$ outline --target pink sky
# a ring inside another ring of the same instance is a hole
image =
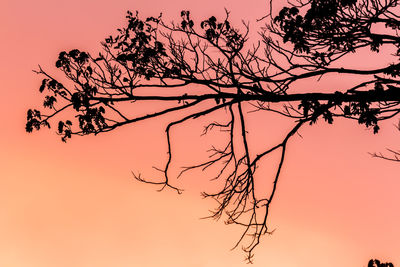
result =
[[[170,191],[157,192],[155,187],[139,183],[132,178],[131,171],[149,171],[154,164],[162,164],[165,145],[163,130],[153,121],[125,127],[112,133],[93,137],[74,138],[66,144],[61,142],[54,129],[27,134],[24,130],[26,109],[39,106],[42,100],[38,90],[42,78],[32,72],[40,63],[44,68],[52,70],[59,51],[75,48],[92,51],[97,51],[102,40],[124,24],[125,11],[138,10],[145,16],[163,13],[165,17],[179,19],[180,10],[188,9],[199,19],[213,14],[222,15],[225,7],[231,11],[232,20],[239,23],[241,19],[249,20],[254,33],[260,25],[254,22],[266,13],[266,1],[147,1],[102,1],[61,1],[39,0],[35,1],[2,1],[0,7],[0,59],[0,138],[1,154],[0,197],[0,266],[30,267],[65,266],[116,266],[120,267],[137,266],[188,267],[245,266],[244,253],[239,249],[230,251],[243,229],[210,220],[201,220],[214,206],[214,202],[202,200],[199,194],[209,178],[197,173],[182,178],[180,186],[186,189],[182,196]],[[302,267],[307,266],[366,266],[369,258],[378,258],[400,265],[400,197],[399,164],[372,158],[367,152],[384,151],[385,147],[400,148],[400,133],[395,131],[393,121],[382,124],[382,131],[376,136],[355,122],[338,120],[332,125],[321,122],[311,127],[307,126],[300,131],[303,138],[296,136],[291,141],[276,197],[271,209],[270,226],[277,229],[272,236],[265,237],[256,251],[254,266]],[[202,141],[200,124],[190,123],[178,131],[182,148],[189,147],[193,142]],[[273,129],[255,126],[253,143],[283,132],[276,124]],[[179,159],[194,158],[194,152],[181,149],[177,155]],[[250,125],[258,125],[263,118],[255,114],[249,121]],[[63,76],[55,71],[57,77]]]

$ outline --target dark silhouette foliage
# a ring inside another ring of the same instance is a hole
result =
[[[394,265],[393,264],[389,262],[390,263],[381,263],[379,260],[375,259],[371,259],[368,263],[368,267],[394,267]]]
[[[138,13],[127,12],[127,26],[119,29],[116,35],[107,37],[102,44],[103,50],[96,55],[75,49],[61,52],[55,65],[64,75],[68,86],[61,83],[39,66],[37,73],[44,77],[38,91],[45,94],[43,105],[49,112],[45,114],[35,109],[28,110],[26,128],[27,132],[50,126],[50,122],[62,113],[68,115],[70,120],[57,120],[57,131],[64,143],[74,135],[87,135],[108,132],[122,126],[171,114],[171,120],[165,129],[168,152],[165,165],[161,168],[162,180],[143,179],[140,173],[134,176],[140,181],[181,191],[169,178],[172,159],[171,128],[175,127],[204,116],[211,117],[218,111],[225,111],[225,118],[205,125],[205,133],[216,129],[226,133],[226,145],[212,147],[210,157],[207,161],[183,168],[181,174],[194,169],[206,169],[213,165],[219,168],[214,177],[223,181],[223,187],[212,193],[204,193],[204,197],[214,198],[218,205],[211,217],[218,219],[225,214],[227,224],[239,224],[245,228],[235,247],[241,242],[247,242],[244,246],[248,261],[252,260],[253,252],[263,235],[272,232],[268,226],[269,208],[275,194],[289,140],[304,125],[324,121],[331,124],[338,118],[353,120],[378,134],[381,121],[394,118],[400,113],[400,65],[398,60],[400,55],[398,0],[300,0],[293,4],[289,4],[274,15],[272,11],[261,20],[264,25],[256,42],[250,43],[248,24],[232,25],[228,10],[224,18],[210,17],[198,22],[193,20],[189,11],[181,11],[179,23],[165,23],[160,16],[141,19]],[[282,137],[281,141],[259,153],[249,146],[248,135],[247,114],[244,110],[250,107],[255,110],[279,114],[293,123],[292,128]],[[262,195],[255,194],[255,181],[258,177],[257,167],[263,158],[278,150],[280,155],[270,193]],[[352,54],[367,50],[373,53],[394,51],[391,59],[373,68],[348,68],[344,60]],[[337,88],[333,91],[320,86],[319,79],[333,73],[339,77],[357,77],[354,84]],[[160,108],[143,115],[136,114],[127,105],[134,107],[141,103]],[[302,92],[299,84],[305,80],[309,81],[313,91]],[[373,30],[383,25],[385,31]],[[397,160],[398,152],[391,150]],[[384,157],[381,153],[374,156]]]

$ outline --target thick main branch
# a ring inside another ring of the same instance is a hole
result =
[[[400,88],[394,87],[391,89],[377,93],[375,90],[365,91],[360,91],[352,93],[343,93],[339,92],[331,93],[310,93],[288,94],[283,95],[271,93],[261,95],[249,94],[243,94],[239,95],[232,93],[205,94],[195,95],[190,95],[186,94],[178,96],[164,96],[154,95],[144,96],[132,95],[128,97],[112,98],[113,99],[102,97],[93,97],[92,100],[105,101],[110,101],[117,102],[122,101],[145,100],[173,101],[192,100],[223,99],[229,99],[241,101],[245,101],[278,102],[289,102],[306,100],[311,101],[320,101],[351,102],[361,102],[365,101],[370,102],[393,101],[400,101]]]

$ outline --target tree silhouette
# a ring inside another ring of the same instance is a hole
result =
[[[43,126],[50,128],[50,121],[55,119],[62,113],[72,119],[58,121],[58,133],[64,142],[74,135],[87,135],[108,132],[125,125],[169,115],[171,119],[166,127],[167,156],[164,167],[156,168],[162,172],[162,180],[145,179],[140,174],[134,174],[137,180],[170,188],[180,193],[181,189],[170,180],[170,168],[173,158],[171,129],[201,117],[215,118],[215,114],[223,112],[225,117],[205,125],[204,134],[217,129],[226,134],[226,144],[220,147],[213,146],[209,160],[183,168],[179,175],[194,169],[204,170],[212,166],[218,168],[214,178],[223,181],[223,186],[216,192],[204,193],[204,197],[214,198],[219,204],[210,217],[219,218],[226,213],[226,223],[243,225],[244,230],[235,247],[245,241],[244,249],[250,262],[262,235],[273,232],[268,227],[268,214],[282,168],[288,143],[303,125],[314,124],[320,119],[332,124],[337,117],[354,120],[378,134],[380,121],[392,119],[400,113],[400,65],[398,61],[400,54],[400,21],[396,11],[398,0],[300,0],[283,8],[275,17],[271,11],[260,21],[264,23],[257,42],[249,43],[249,24],[231,25],[228,11],[223,19],[212,16],[198,23],[193,20],[189,11],[182,11],[179,23],[165,23],[161,16],[141,19],[137,13],[127,12],[127,26],[118,30],[116,36],[109,36],[102,44],[103,50],[96,56],[76,49],[60,53],[55,66],[65,74],[66,86],[40,67],[36,72],[44,77],[39,92],[47,92],[43,105],[49,111],[47,115],[36,109],[28,109],[26,131],[38,130]],[[278,143],[258,153],[248,144],[247,111],[250,107],[255,111],[274,113],[292,121],[292,127]],[[257,167],[263,159],[275,151],[280,154],[271,190],[267,195],[256,194]],[[345,67],[346,58],[359,51],[374,53],[393,52],[392,56],[375,69]],[[354,84],[331,91],[319,85],[318,80],[329,74],[355,77]],[[145,105],[152,108],[147,114],[135,115],[136,106]],[[312,85],[311,90],[304,90],[300,84],[306,80]],[[374,30],[384,25],[384,30]]]
[[[368,263],[368,267],[393,267],[395,266],[391,263],[390,262],[386,263],[381,263],[379,260],[375,259],[371,259]]]

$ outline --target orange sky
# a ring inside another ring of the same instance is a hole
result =
[[[223,7],[230,9],[233,21],[250,20],[255,32],[257,25],[254,21],[265,14],[266,1],[226,1],[205,0],[200,2],[177,0],[170,1],[128,0],[11,1],[3,0],[0,4],[0,123],[1,169],[0,178],[0,266],[26,267],[69,266],[112,266],[187,267],[244,266],[244,254],[240,249],[229,251],[241,233],[241,228],[199,218],[208,215],[208,210],[213,208],[213,201],[203,201],[198,193],[208,179],[196,173],[181,179],[181,187],[187,189],[182,196],[170,191],[156,192],[157,188],[139,183],[132,179],[131,171],[149,171],[153,165],[162,164],[165,145],[163,130],[153,121],[125,127],[112,133],[95,137],[74,138],[65,145],[53,130],[27,134],[24,130],[26,109],[40,106],[42,96],[37,92],[42,78],[30,71],[40,65],[51,70],[60,51],[75,48],[97,52],[100,41],[124,24],[125,11],[138,10],[145,15],[157,15],[160,11],[168,18],[179,18],[180,9],[190,9],[198,19],[214,14],[223,14]],[[255,267],[268,266],[294,267],[313,266],[365,266],[371,257],[394,262],[395,266],[400,265],[400,197],[399,164],[371,158],[367,152],[384,151],[385,147],[400,148],[399,136],[391,122],[384,123],[378,136],[354,122],[338,120],[332,125],[321,122],[312,127],[307,126],[300,131],[303,138],[295,136],[290,143],[285,166],[271,211],[270,226],[277,229],[272,236],[264,238],[261,245],[256,249]],[[180,136],[182,149],[191,145],[201,132],[201,126],[191,122],[175,132]],[[258,127],[254,133],[254,142],[280,132],[278,124],[274,128]],[[176,157],[185,159],[193,157],[192,152],[181,149]],[[263,117],[255,115],[248,120],[250,125],[259,124]]]

